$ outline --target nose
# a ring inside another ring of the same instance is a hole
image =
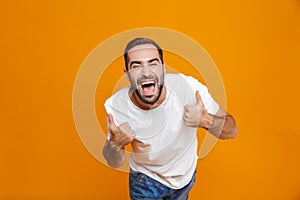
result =
[[[146,65],[147,66],[143,66],[142,69],[142,75],[147,76],[151,74],[151,72],[150,67]]]

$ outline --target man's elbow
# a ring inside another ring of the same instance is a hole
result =
[[[116,159],[116,158],[110,150],[106,147],[105,146],[102,152],[103,155],[108,165],[109,166],[113,168],[118,168],[122,166],[125,162],[125,160],[122,155],[119,159]]]
[[[112,161],[107,160],[107,164],[111,167],[116,169],[117,168],[121,167],[123,164],[124,163],[120,163]]]
[[[238,129],[239,128],[235,127],[229,132],[225,133],[224,132],[220,135],[219,139],[225,140],[228,139],[232,139],[236,138],[236,137],[238,133]]]

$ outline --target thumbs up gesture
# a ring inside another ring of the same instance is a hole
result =
[[[186,105],[184,106],[184,110],[183,119],[186,126],[194,127],[198,127],[209,128],[211,117],[205,109],[205,108],[200,95],[198,90],[197,92],[196,90],[196,104],[194,105]]]
[[[121,124],[120,126],[116,126],[114,122],[113,116],[110,114],[108,114],[109,131],[110,131],[111,136],[110,140],[110,144],[114,146],[118,152],[119,151],[125,148],[125,146],[132,142],[134,140],[135,136],[135,135],[130,126],[129,123],[126,122]]]

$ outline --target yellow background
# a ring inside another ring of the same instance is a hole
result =
[[[169,28],[183,33],[193,38],[207,50],[217,65],[224,81],[227,97],[227,110],[235,116],[239,129],[239,137],[230,141],[220,141],[209,155],[198,162],[197,182],[191,193],[191,199],[207,199],[211,200],[226,199],[257,199],[300,200],[300,129],[299,104],[300,32],[300,0],[273,1],[269,0],[235,1],[231,0],[225,1],[127,1],[48,1],[4,1],[0,3],[1,90],[0,189],[0,199],[128,199],[127,173],[116,171],[105,166],[90,155],[81,142],[76,131],[72,116],[72,90],[77,71],[84,59],[94,47],[110,36],[129,29],[150,26]],[[114,72],[120,73],[121,67]],[[99,101],[98,109],[103,102]],[[172,64],[172,55],[169,59]]]

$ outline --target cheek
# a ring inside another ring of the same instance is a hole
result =
[[[137,82],[137,78],[136,74],[131,73],[129,74],[128,75],[128,80],[132,83],[136,83]]]
[[[161,70],[157,70],[156,73],[157,76],[162,79],[163,78],[165,73],[164,74],[164,69],[159,69]]]

